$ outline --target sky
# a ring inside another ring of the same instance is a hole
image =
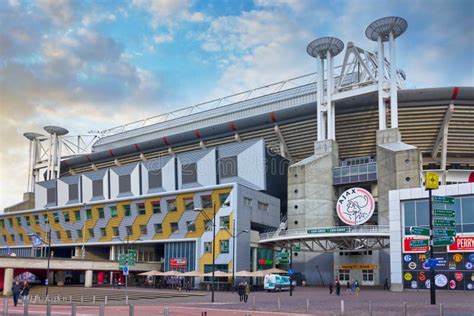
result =
[[[55,125],[67,128],[74,135],[86,134],[91,130],[101,130],[227,95],[313,72],[317,69],[315,60],[306,54],[306,46],[313,39],[324,36],[334,36],[368,50],[376,50],[376,44],[364,36],[368,24],[379,18],[392,15],[404,17],[408,22],[408,29],[397,41],[397,66],[406,72],[408,88],[448,86],[474,86],[474,1],[384,0],[300,0],[218,0],[214,1],[182,0],[102,0],[98,1],[50,0],[23,1],[17,0],[0,0],[0,209],[20,202],[27,187],[28,141],[21,135],[25,132],[44,132],[42,126]],[[335,65],[342,63],[341,54],[336,57]]]

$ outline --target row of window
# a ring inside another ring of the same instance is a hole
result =
[[[257,209],[260,211],[268,211],[269,209],[269,204],[259,201],[257,201]],[[243,197],[243,199],[244,207],[249,208],[251,209],[253,205],[253,201],[252,199],[247,197]]]
[[[362,281],[365,282],[373,282],[374,280],[374,270],[362,270]],[[339,279],[341,282],[346,281],[350,281],[350,270],[348,269],[342,269],[338,270]]]
[[[24,226],[22,225],[31,226],[32,220],[36,224],[40,224],[40,218],[38,214],[36,215],[27,215],[22,217],[20,216],[16,217],[17,226]],[[212,208],[212,199],[211,195],[203,195],[201,198],[201,202],[202,208]],[[187,211],[191,211],[195,209],[193,197],[184,199],[184,209]],[[176,199],[170,199],[166,201],[168,212],[176,212],[177,210]],[[152,209],[152,213],[155,214],[161,213],[161,202],[159,200],[151,202]],[[146,210],[145,203],[136,203],[137,215],[145,215],[147,211]],[[110,206],[109,209],[111,218],[119,217],[118,216],[117,206]],[[124,216],[126,217],[131,216],[131,205],[129,204],[123,206]],[[97,214],[99,219],[105,218],[105,213],[104,208],[96,208]],[[68,211],[62,212],[65,224],[70,222],[70,212]],[[86,220],[90,220],[93,218],[92,209],[88,208],[85,211]],[[75,221],[81,221],[81,215],[80,210],[76,210],[73,212]],[[60,212],[54,212],[53,215],[54,223],[60,223]],[[230,193],[223,193],[218,196],[222,205]],[[13,217],[7,218],[9,226],[13,228]],[[49,217],[43,214],[44,224],[49,224]],[[0,228],[5,228],[5,220],[0,218]]]
[[[220,253],[229,253],[229,240],[220,240],[219,244],[220,246]],[[207,253],[211,253],[212,251],[212,242],[205,242],[204,245],[204,252]]]

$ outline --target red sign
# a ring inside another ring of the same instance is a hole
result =
[[[171,258],[170,261],[170,267],[173,268],[186,268],[187,266],[187,258]]]
[[[454,244],[448,246],[448,252],[470,252],[474,251],[474,236],[457,236],[456,235]]]
[[[428,238],[421,238],[409,237],[405,237],[403,240],[403,253],[424,253],[428,251],[429,249],[429,247],[411,247],[410,242],[410,241],[415,240],[425,240]]]
[[[463,273],[461,272],[455,272],[455,280],[459,282],[461,282],[463,279]]]

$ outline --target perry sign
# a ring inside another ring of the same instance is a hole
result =
[[[339,218],[345,223],[349,225],[358,225],[366,223],[372,216],[374,212],[375,202],[373,197],[370,192],[362,188],[356,188],[358,187],[349,189],[342,193],[338,200],[336,207],[337,213]]]

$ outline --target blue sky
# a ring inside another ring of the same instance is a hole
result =
[[[43,126],[52,124],[67,127],[73,134],[84,134],[93,129],[104,129],[132,121],[315,71],[315,61],[306,54],[306,45],[316,37],[335,36],[369,50],[375,50],[376,45],[364,36],[365,29],[372,20],[391,15],[403,16],[408,22],[408,30],[397,42],[397,65],[407,73],[407,87],[474,86],[474,0],[431,1],[425,0],[375,1],[246,0],[195,1],[191,0],[112,0],[104,1],[42,0],[31,1],[5,0],[0,2],[0,97],[1,104],[0,155],[0,209],[18,201],[26,187],[27,143],[21,135],[26,131],[41,131]],[[14,165],[16,177],[12,179],[9,174]],[[335,65],[342,62],[339,55]]]

